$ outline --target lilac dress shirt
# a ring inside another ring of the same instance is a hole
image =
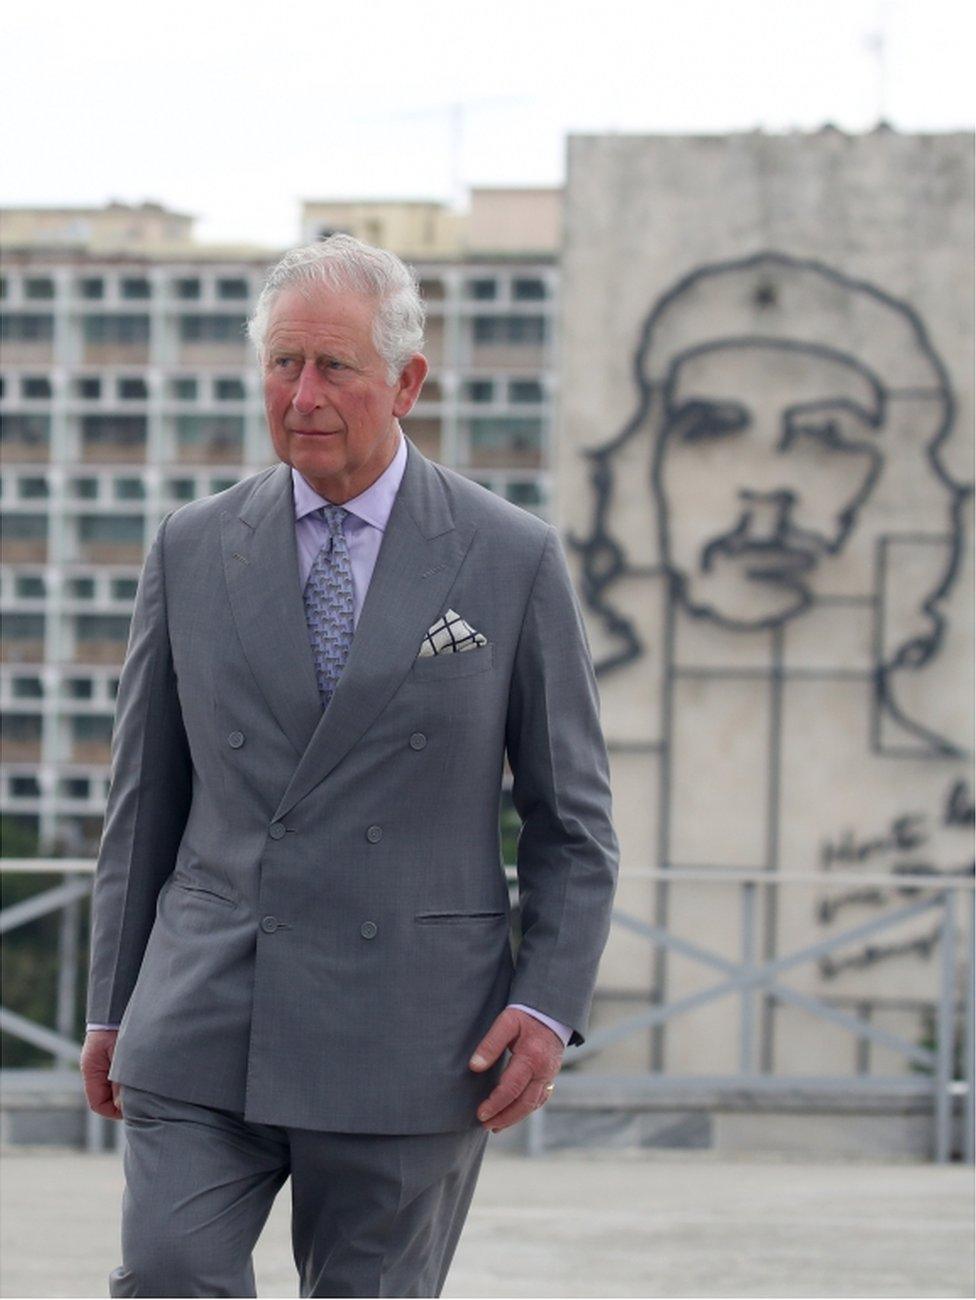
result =
[[[390,464],[376,480],[360,494],[342,504],[348,513],[342,522],[351,564],[354,593],[354,628],[358,623],[366,593],[368,589],[386,526],[404,473],[407,457],[406,442],[401,432],[396,453]],[[315,557],[329,536],[328,526],[323,519],[313,513],[329,501],[317,493],[293,466],[292,475],[300,590],[303,591]],[[523,1004],[510,1004],[533,1016],[554,1031],[566,1045],[571,1035],[571,1028]],[[91,1023],[87,1029],[113,1029],[119,1026]]]

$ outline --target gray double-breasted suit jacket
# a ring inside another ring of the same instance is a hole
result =
[[[468,1070],[469,1055],[506,1001],[524,1002],[584,1033],[600,953],[606,940],[618,856],[596,686],[580,614],[555,529],[423,456],[408,439],[408,458],[344,671],[326,711],[319,700],[299,581],[290,467],[283,463],[165,517],[142,573],[118,695],[109,797],[95,878],[88,1020],[121,1022],[110,1078],[195,1103],[242,1111],[249,1121],[335,1131],[416,1133],[467,1127],[492,1082]],[[500,786],[507,752],[522,826],[518,849],[522,939],[513,958],[499,836]],[[418,658],[425,631],[450,607],[487,637],[487,646]]]

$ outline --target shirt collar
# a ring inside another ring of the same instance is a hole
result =
[[[343,503],[343,507],[351,513],[381,531],[385,530],[405,469],[407,457],[406,440],[401,430],[397,450],[392,461],[374,482],[357,496]],[[296,521],[327,503],[328,499],[318,494],[296,468],[291,466],[293,496]]]

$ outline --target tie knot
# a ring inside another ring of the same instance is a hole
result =
[[[332,503],[327,503],[318,509],[318,513],[328,526],[330,534],[334,537],[342,531],[343,520],[349,512],[343,507]]]

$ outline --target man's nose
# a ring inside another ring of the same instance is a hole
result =
[[[796,495],[790,490],[755,491],[741,488],[739,496],[746,507],[749,525],[749,535],[756,539],[777,537],[786,530],[789,519],[790,512],[796,501]]]
[[[291,403],[299,414],[309,414],[323,404],[323,397],[321,383],[313,364],[307,363],[302,370]]]

